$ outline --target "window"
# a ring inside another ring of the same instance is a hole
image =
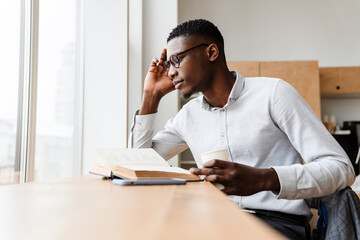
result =
[[[5,0],[0,2],[0,27],[3,33],[0,43],[0,63],[2,67],[0,73],[0,184],[16,183],[29,181],[53,179],[81,174],[82,91],[82,18],[83,0],[52,0],[42,1],[36,0],[24,1]]]
[[[19,57],[20,35],[20,1],[4,0],[0,2],[0,29],[2,29],[2,36],[0,42],[0,93],[0,184],[15,183],[19,183],[19,166],[15,167],[16,129],[17,131],[17,112],[19,83]]]
[[[81,112],[78,112],[76,106],[77,82],[81,80],[76,76],[77,56],[77,4],[77,0],[48,0],[46,1],[41,1],[39,7],[39,38],[38,61],[37,99],[36,132],[35,160],[32,180],[43,180],[54,179],[62,177],[72,176],[80,173],[78,168],[79,162],[76,158],[76,147],[78,141],[76,133],[76,122],[81,116]]]
[[[96,158],[96,149],[104,147],[126,147],[127,134],[128,78],[128,22],[129,0],[116,1],[52,0],[43,1],[37,0],[3,0],[0,4],[0,26],[4,34],[0,40],[0,63],[6,68],[0,68],[0,184],[54,179],[87,173]],[[86,76],[86,90],[83,86],[83,76]],[[86,31],[86,45],[82,42]]]

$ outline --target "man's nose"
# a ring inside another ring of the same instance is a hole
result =
[[[171,65],[170,65],[168,73],[168,77],[172,80],[176,77],[178,73],[176,68],[175,68]]]

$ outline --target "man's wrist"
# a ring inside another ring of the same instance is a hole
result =
[[[264,178],[263,185],[264,183],[263,187],[265,191],[269,191],[278,192],[280,191],[280,182],[278,176],[276,172],[273,168],[268,168],[270,169],[264,169],[264,173],[263,180]]]
[[[158,108],[159,103],[161,99],[161,96],[159,96],[144,92],[143,100],[142,105],[139,112],[139,115],[144,115],[156,113]]]

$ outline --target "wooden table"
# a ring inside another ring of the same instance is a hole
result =
[[[253,216],[242,211],[221,192],[209,183],[205,182],[188,183],[181,186],[119,186],[95,176],[84,176],[75,178],[54,181],[2,186],[0,188],[0,239],[92,239],[139,239],[143,240],[154,239],[264,239],[282,239],[282,237]]]

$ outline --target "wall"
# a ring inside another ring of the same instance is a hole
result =
[[[83,173],[87,173],[91,166],[94,160],[97,160],[96,149],[100,148],[119,147],[126,147],[127,125],[127,75],[126,71],[127,47],[126,27],[127,13],[126,0],[88,0],[84,2],[84,41],[85,46],[84,51],[84,117],[83,144]]]
[[[130,130],[134,118],[134,114],[139,108],[141,104],[143,87],[143,80],[144,76],[143,71],[143,34],[143,12],[145,11],[143,8],[143,0],[130,0],[129,3],[129,79],[128,84],[129,88],[128,105],[128,129]]]
[[[344,121],[360,121],[360,97],[355,97],[349,98],[343,97],[337,98],[333,98],[326,96],[328,97],[324,97],[321,99],[322,105],[322,111],[323,115],[328,115],[329,117],[332,115],[336,116],[336,119],[337,125],[342,126]]]
[[[220,29],[224,36],[227,59],[232,61],[243,60],[319,60],[320,66],[345,66],[360,65],[360,17],[359,13],[360,7],[360,1],[356,0],[345,1],[329,0],[306,0],[302,1],[276,0],[269,1],[265,0],[242,1],[234,0],[219,1],[213,0],[181,0],[179,4],[179,21],[196,18],[205,18],[213,21]]]
[[[229,61],[243,61],[294,60],[319,60],[319,66],[360,66],[360,13],[360,1],[356,0],[343,1],[333,0],[320,0],[316,1],[310,0],[299,1],[279,0],[255,0],[251,1],[237,0],[218,1],[214,0],[180,0],[179,5],[179,22],[197,18],[204,18],[214,22],[218,26],[224,37],[226,54]],[[341,114],[344,119],[360,119],[353,110],[360,108],[359,101],[343,98],[340,105],[328,106],[334,101],[322,101],[322,108],[326,110],[341,107],[341,112],[335,114]]]

